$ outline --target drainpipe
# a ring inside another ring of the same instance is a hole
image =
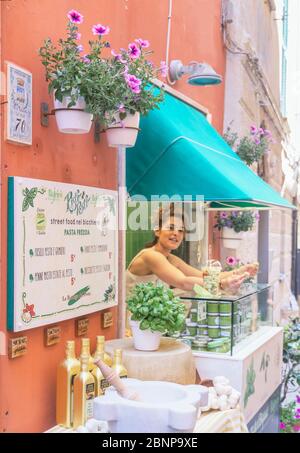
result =
[[[292,256],[291,279],[291,289],[293,294],[297,297],[299,292],[298,283],[298,262],[297,258],[298,240],[298,212],[297,210],[293,210],[292,215]],[[297,203],[297,199],[295,196],[293,199],[293,204],[296,205]]]

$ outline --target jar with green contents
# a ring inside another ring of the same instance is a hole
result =
[[[206,351],[207,349],[208,339],[199,337],[196,337],[192,342],[192,349],[196,351]]]
[[[208,327],[208,334],[209,338],[216,339],[214,338],[219,338],[220,336],[220,328],[216,327]]]
[[[207,325],[212,327],[215,326],[219,326],[220,322],[220,319],[218,315],[212,313],[208,313],[207,316]]]
[[[208,333],[208,328],[207,324],[198,324],[198,335],[207,335]]]
[[[196,323],[198,320],[198,309],[196,308],[191,308],[190,313],[190,317],[191,321]]]
[[[231,326],[232,321],[232,317],[231,314],[227,314],[225,315],[220,315],[220,327],[224,326],[226,327]]]
[[[186,330],[189,336],[196,336],[197,334],[197,332],[198,324],[193,322],[186,322]]]
[[[214,295],[218,295],[219,293],[220,287],[219,289],[220,283],[220,276],[222,268],[221,263],[218,261],[213,260],[209,260],[205,268],[203,268],[204,274],[203,280],[204,286],[205,289],[210,292],[210,294]]]
[[[230,302],[220,302],[219,305],[219,313],[222,314],[231,314],[232,310],[232,303]]]
[[[194,337],[188,336],[182,336],[180,339],[180,341],[186,344],[191,347],[192,346],[192,342],[194,339]]]
[[[220,333],[221,337],[223,337],[230,338],[231,336],[231,326],[224,326],[220,328]]]
[[[217,302],[212,301],[214,302],[212,302],[208,301],[207,304],[207,312],[213,314],[219,314],[219,303]]]

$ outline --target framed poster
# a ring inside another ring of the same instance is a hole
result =
[[[11,63],[7,63],[7,121],[6,140],[27,145],[32,145],[32,74],[28,71]]]
[[[98,188],[41,180],[9,176],[8,208],[8,329],[16,332],[62,321],[109,308],[117,304],[118,255],[117,192]]]

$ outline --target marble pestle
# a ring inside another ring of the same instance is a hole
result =
[[[99,367],[104,377],[109,383],[109,384],[115,388],[119,395],[126,399],[130,400],[141,401],[140,397],[135,390],[128,387],[123,383],[122,379],[118,376],[117,372],[107,365],[100,359],[94,360],[95,365]]]

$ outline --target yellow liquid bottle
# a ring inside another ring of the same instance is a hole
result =
[[[95,394],[96,396],[100,396],[104,394],[107,387],[109,387],[109,384],[107,380],[103,375],[99,367],[97,366],[96,365],[92,371],[92,375],[94,376],[96,385]],[[98,352],[96,351],[94,355],[94,360],[96,360],[100,359],[104,362],[104,353],[102,352]]]
[[[95,397],[95,381],[94,376],[90,373],[88,369],[89,365],[89,355],[82,355],[80,359],[81,363],[81,370],[79,374],[75,377],[74,382],[74,406],[73,427],[76,428],[81,425],[85,425],[87,420],[93,417],[93,401]]]
[[[96,350],[94,354],[94,358],[96,358],[96,354],[103,353],[104,355],[104,359],[102,359],[106,365],[110,366],[111,367],[113,363],[113,361],[109,354],[108,355],[105,351],[105,337],[101,335],[100,337],[100,335],[96,337]]]
[[[88,338],[82,338],[81,341],[81,351],[80,355],[79,360],[81,360],[81,356],[86,355],[88,355],[89,359],[88,368],[89,371],[92,371],[95,366],[93,357],[91,356],[90,351],[90,339]]]
[[[66,346],[66,357],[59,365],[57,371],[56,401],[56,423],[70,429],[72,425],[73,419],[73,392],[74,378],[80,371],[80,362],[75,356],[75,341],[67,341]]]
[[[114,357],[112,369],[116,371],[120,378],[126,378],[128,377],[128,373],[126,369],[122,363],[122,350],[120,349],[116,349],[114,352]]]

